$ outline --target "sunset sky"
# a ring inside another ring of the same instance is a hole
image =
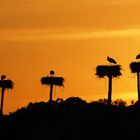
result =
[[[12,112],[21,107],[25,106],[30,102],[48,101],[49,97],[49,88],[41,85],[40,81],[41,77],[49,75],[49,71],[53,69],[57,76],[63,76],[65,79],[64,88],[56,88],[54,91],[53,99],[61,98],[65,99],[72,96],[77,96],[89,102],[103,98],[107,98],[108,86],[108,79],[100,79],[95,76],[97,65],[108,64],[106,57],[109,56],[114,58],[122,67],[122,72],[123,76],[113,80],[113,94],[112,96],[113,100],[118,99],[126,100],[137,99],[136,76],[130,72],[129,65],[132,61],[136,61],[135,59],[136,55],[140,53],[140,0],[1,0],[0,5],[0,74],[5,74],[7,78],[13,80],[15,84],[14,89],[5,92],[4,113]]]

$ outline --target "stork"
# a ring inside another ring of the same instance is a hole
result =
[[[3,80],[7,77],[5,75],[1,75],[1,80]]]
[[[109,57],[108,55],[107,57],[107,61],[111,62],[109,63],[117,64],[117,63],[114,59]]]
[[[136,57],[136,59],[140,59],[140,52]]]
[[[54,70],[51,70],[50,73],[50,75],[54,75],[55,74]]]

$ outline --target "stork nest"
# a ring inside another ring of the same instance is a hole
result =
[[[133,62],[130,64],[130,68],[132,73],[136,73],[140,72],[140,62]]]
[[[62,77],[52,77],[46,76],[48,77],[42,77],[41,80],[41,84],[44,85],[51,85],[52,84],[58,86],[65,86],[63,85],[64,81],[64,78]]]
[[[119,65],[109,65],[111,66],[107,65],[99,65],[98,67],[97,65],[96,71],[96,75],[100,78],[104,78],[105,76],[110,77],[110,76],[114,77],[118,77],[122,75],[120,71],[121,71],[121,66]]]
[[[0,87],[3,88],[8,89],[12,89],[14,85],[14,83],[10,80],[0,80]]]

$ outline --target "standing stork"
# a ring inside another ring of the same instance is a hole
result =
[[[140,52],[136,57],[136,59],[140,59]]]
[[[114,64],[118,64],[117,63],[114,59],[109,57],[108,55],[107,57],[107,61]]]
[[[6,77],[6,75],[1,75],[1,80],[4,80]]]

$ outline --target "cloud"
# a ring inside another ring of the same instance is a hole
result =
[[[60,32],[62,31],[57,32],[44,30],[27,30],[29,31],[21,30],[17,30],[15,31],[13,30],[5,32],[6,31],[1,32],[0,40],[19,41],[33,41],[40,40],[38,41],[53,40],[70,40],[87,39],[102,38],[106,38],[123,37],[140,37],[140,28],[134,29],[126,29],[116,30],[104,31],[106,30],[98,31],[81,31],[65,32],[67,31]]]
[[[105,4],[110,5],[123,5],[126,4],[124,5],[136,4],[140,4],[140,1],[138,0],[110,0]]]

